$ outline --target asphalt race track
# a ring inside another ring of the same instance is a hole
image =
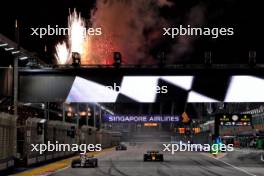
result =
[[[210,155],[196,152],[177,152],[176,154],[172,155],[168,153],[164,154],[164,162],[143,162],[143,155],[147,150],[154,149],[158,149],[158,144],[155,148],[153,144],[138,144],[135,146],[128,146],[128,151],[119,151],[111,150],[100,154],[96,157],[99,159],[98,168],[67,168],[51,175],[56,176],[85,176],[89,175],[98,176],[201,176],[233,176],[237,175],[242,176],[264,175],[264,163],[256,163],[247,165],[245,164],[241,167],[232,164],[228,162],[228,158],[222,159],[215,159],[210,157]]]

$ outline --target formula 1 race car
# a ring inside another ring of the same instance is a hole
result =
[[[120,144],[116,146],[116,150],[118,151],[119,150],[127,150],[127,146],[124,145],[124,144]]]
[[[98,167],[98,159],[93,156],[94,155],[90,156],[89,156],[85,154],[82,155],[81,154],[79,159],[76,159],[72,160],[71,165],[72,168],[79,167]]]
[[[163,154],[161,154],[157,151],[147,151],[146,155],[145,153],[144,156],[144,161],[164,161]]]

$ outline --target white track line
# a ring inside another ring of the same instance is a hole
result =
[[[258,176],[249,172],[244,169],[237,167],[231,164],[226,162],[213,157],[208,156],[209,155],[205,155],[207,156],[210,158],[212,158],[225,164],[233,168],[245,173],[251,176]]]

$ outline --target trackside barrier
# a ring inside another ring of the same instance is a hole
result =
[[[4,113],[0,113],[0,170],[4,170],[14,166],[14,157],[16,153],[16,132],[17,134],[16,127],[16,122],[17,118],[15,116],[8,114]]]

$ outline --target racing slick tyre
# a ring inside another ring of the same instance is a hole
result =
[[[76,159],[71,162],[71,166],[72,168],[76,168],[76,164],[80,164],[80,160],[78,159]]]
[[[163,154],[160,159],[160,161],[162,161],[163,163],[164,159]]]
[[[148,161],[147,160],[146,156],[144,156],[143,159],[144,162]]]
[[[98,167],[98,162],[97,160],[94,164],[94,167]]]

